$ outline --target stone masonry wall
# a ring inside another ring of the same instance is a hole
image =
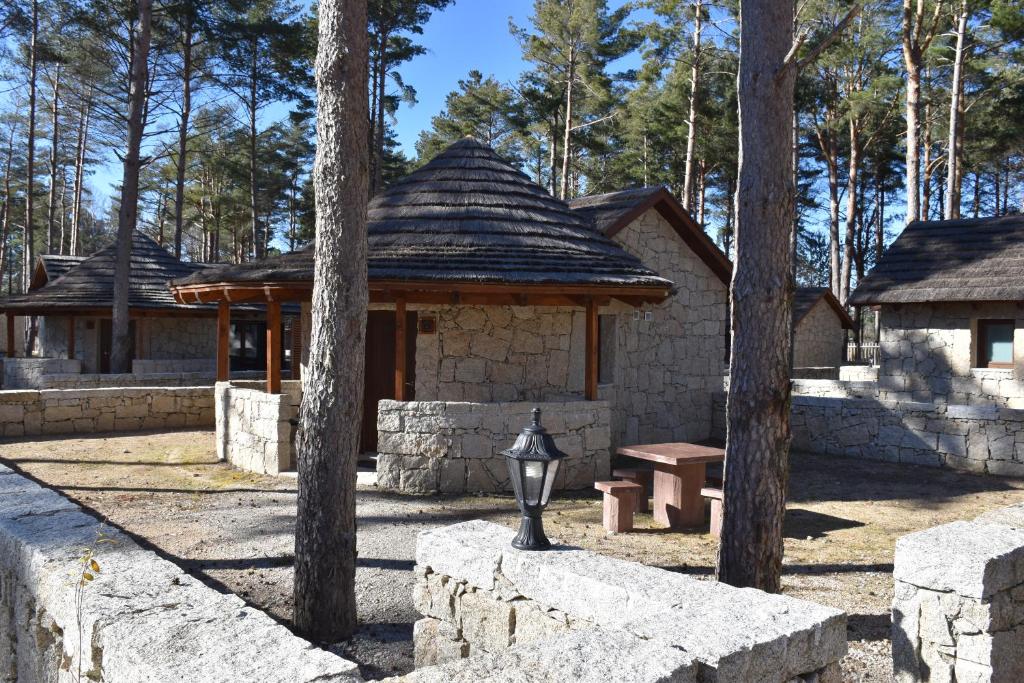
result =
[[[665,303],[646,307],[637,320],[632,308],[619,304],[615,306],[617,332],[613,386],[603,387],[600,395],[613,405],[612,445],[678,441],[697,441],[710,436],[712,394],[721,390],[726,353],[728,288],[686,245],[657,210],[651,209],[622,230],[612,238],[654,271],[674,282],[677,290]]]
[[[624,632],[647,646],[676,651],[672,666],[682,671],[654,676],[648,667],[658,665],[658,655],[632,675],[608,678],[588,677],[580,680],[687,680],[687,659],[696,664],[696,681],[730,683],[840,682],[839,661],[846,652],[846,615],[838,610],[789,597],[733,587],[564,546],[545,552],[523,552],[511,548],[512,530],[491,522],[472,521],[421,533],[417,542],[415,605],[423,616],[414,629],[416,668],[469,658],[463,670],[477,657],[493,658],[496,654],[546,642],[552,644],[593,634],[615,645]],[[427,668],[408,681],[472,680],[431,676]],[[515,680],[556,680],[542,675],[532,679],[528,670]],[[576,657],[567,647],[566,658]],[[461,668],[447,664],[452,673]]]
[[[118,432],[189,427],[212,427],[214,423],[213,394],[209,387],[147,387],[71,390],[22,390],[0,391],[0,433],[7,438],[45,434],[80,434],[102,432]]]
[[[5,359],[3,367],[4,374],[3,387],[7,389],[43,388],[48,377],[54,375],[77,375],[81,373],[82,367],[81,361],[72,359],[54,358],[18,358]]]
[[[267,394],[260,382],[216,382],[215,393],[216,419],[216,437],[218,458],[242,469],[259,473],[274,474],[294,469],[294,428],[291,421],[297,417],[301,395],[301,383],[297,381],[282,382],[282,394]]]
[[[216,372],[216,358],[181,358],[177,359],[133,359],[132,364],[132,374],[138,375],[179,373],[202,374],[214,376]]]
[[[833,367],[838,368],[845,359],[846,333],[839,318],[828,302],[821,298],[797,325],[794,337],[794,368]]]
[[[428,493],[497,492],[511,490],[506,462],[500,451],[511,447],[520,431],[530,423],[532,408],[539,407],[542,411],[541,422],[568,457],[561,462],[555,481],[556,489],[577,489],[591,486],[596,479],[608,478],[610,463],[609,405],[603,401],[496,403],[380,401],[379,405],[377,470],[379,488],[407,493]]]
[[[897,541],[894,568],[895,587],[892,613],[893,675],[898,683],[949,681],[977,683],[1024,681],[1024,503],[984,514],[972,522],[959,521],[910,534]]]
[[[56,492],[46,489],[0,465],[0,683],[39,683],[167,681],[298,683],[361,681],[355,664],[297,637],[265,613],[247,606],[241,598],[214,590],[151,551],[141,549],[128,535],[99,521]]]
[[[973,304],[967,303],[945,303],[941,304],[907,304],[898,306],[888,305],[882,307],[879,380],[880,398],[887,400],[933,401],[957,404],[998,404],[1013,408],[1024,408],[1024,311],[1012,303]],[[1016,330],[1014,342],[1015,365],[1013,369],[974,369],[977,356],[977,323],[979,319],[1016,319]]]
[[[1004,476],[1024,477],[1024,411],[992,406],[971,406],[816,396],[793,396],[791,422],[794,449],[806,452],[939,467]],[[716,397],[714,433],[720,438],[725,437],[725,396]]]

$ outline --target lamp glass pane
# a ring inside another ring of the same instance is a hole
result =
[[[548,464],[547,477],[544,484],[543,496],[541,502],[542,505],[546,506],[549,500],[559,465],[559,460],[553,460]]]
[[[523,498],[527,505],[535,505],[539,504],[542,492],[541,488],[545,467],[545,463],[538,461],[523,461]]]
[[[506,458],[506,459],[513,488],[517,501],[523,501],[523,496],[521,463],[522,462],[511,458]]]

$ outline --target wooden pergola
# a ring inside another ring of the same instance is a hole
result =
[[[395,308],[395,356],[394,391],[396,400],[406,400],[407,349],[406,308],[410,304],[457,305],[557,306],[582,307],[586,313],[585,336],[585,399],[596,400],[598,381],[598,309],[616,299],[635,306],[663,301],[671,293],[668,287],[633,287],[627,286],[473,283],[391,281],[370,281],[369,300],[370,304],[393,304]],[[281,307],[283,303],[307,302],[311,300],[312,282],[293,282],[173,284],[171,288],[180,304],[218,304],[217,381],[227,381],[229,374],[230,305],[244,303],[265,303],[267,308],[266,392],[276,394],[281,392]],[[293,368],[299,360],[293,357]]]

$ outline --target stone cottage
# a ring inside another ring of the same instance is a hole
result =
[[[796,290],[793,305],[793,369],[824,368],[839,368],[845,360],[847,331],[854,329],[854,321],[827,287],[801,287]]]
[[[38,259],[29,293],[0,298],[0,307],[8,322],[36,316],[37,332],[33,358],[8,358],[4,365],[5,388],[32,388],[90,386],[97,384],[96,376],[110,372],[111,315],[116,244],[87,257],[44,255]],[[133,237],[130,272],[129,299],[133,368],[134,374],[207,373],[212,377],[216,360],[216,306],[177,303],[167,286],[170,280],[191,274],[209,265],[182,262],[147,236],[136,232]],[[262,309],[247,308],[247,317],[262,320]],[[8,348],[22,349],[8,333]],[[245,343],[242,335],[235,335],[236,346]],[[57,385],[47,378],[60,377]],[[262,360],[262,352],[252,354]]]
[[[712,392],[721,389],[726,345],[726,317],[729,262],[664,189],[649,189],[590,198],[567,206],[477,141],[465,138],[372,200],[368,212],[370,309],[368,315],[363,449],[377,453],[379,485],[404,491],[495,491],[508,486],[507,469],[499,453],[524,425],[534,404],[543,408],[544,423],[571,457],[558,474],[557,487],[582,487],[607,474],[613,444],[698,439],[709,436]],[[270,372],[266,392],[236,383],[218,382],[218,445],[224,458],[251,469],[277,471],[293,464],[288,425],[301,397],[301,383],[283,383]],[[310,248],[262,262],[203,271],[172,284],[179,302],[221,303],[260,300],[271,310],[283,301],[300,301],[308,321],[314,255]]]
[[[880,356],[878,380],[879,398],[957,404],[986,404],[1024,409],[1024,215],[1004,217],[910,223],[851,297],[853,305],[876,307],[880,313]]]

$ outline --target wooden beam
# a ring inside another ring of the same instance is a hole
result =
[[[597,400],[598,374],[598,303],[591,298],[586,303],[586,327],[585,390],[585,400]]]
[[[75,334],[76,320],[74,316],[70,316],[68,319],[68,331],[67,354],[68,359],[74,359],[76,351],[75,347],[76,343]]]
[[[6,355],[8,358],[12,358],[16,357],[15,335],[15,317],[13,313],[8,312],[6,315],[6,345]]]
[[[226,301],[221,301],[218,306],[217,331],[217,381],[228,381],[230,376],[230,358],[229,354],[230,328],[230,304]]]
[[[267,381],[267,392],[273,394],[281,394],[281,306],[279,301],[269,301],[267,305],[266,363]]]
[[[406,339],[407,335],[406,324],[406,302],[404,298],[398,297],[395,304],[395,363],[394,388],[395,400],[406,401]]]

